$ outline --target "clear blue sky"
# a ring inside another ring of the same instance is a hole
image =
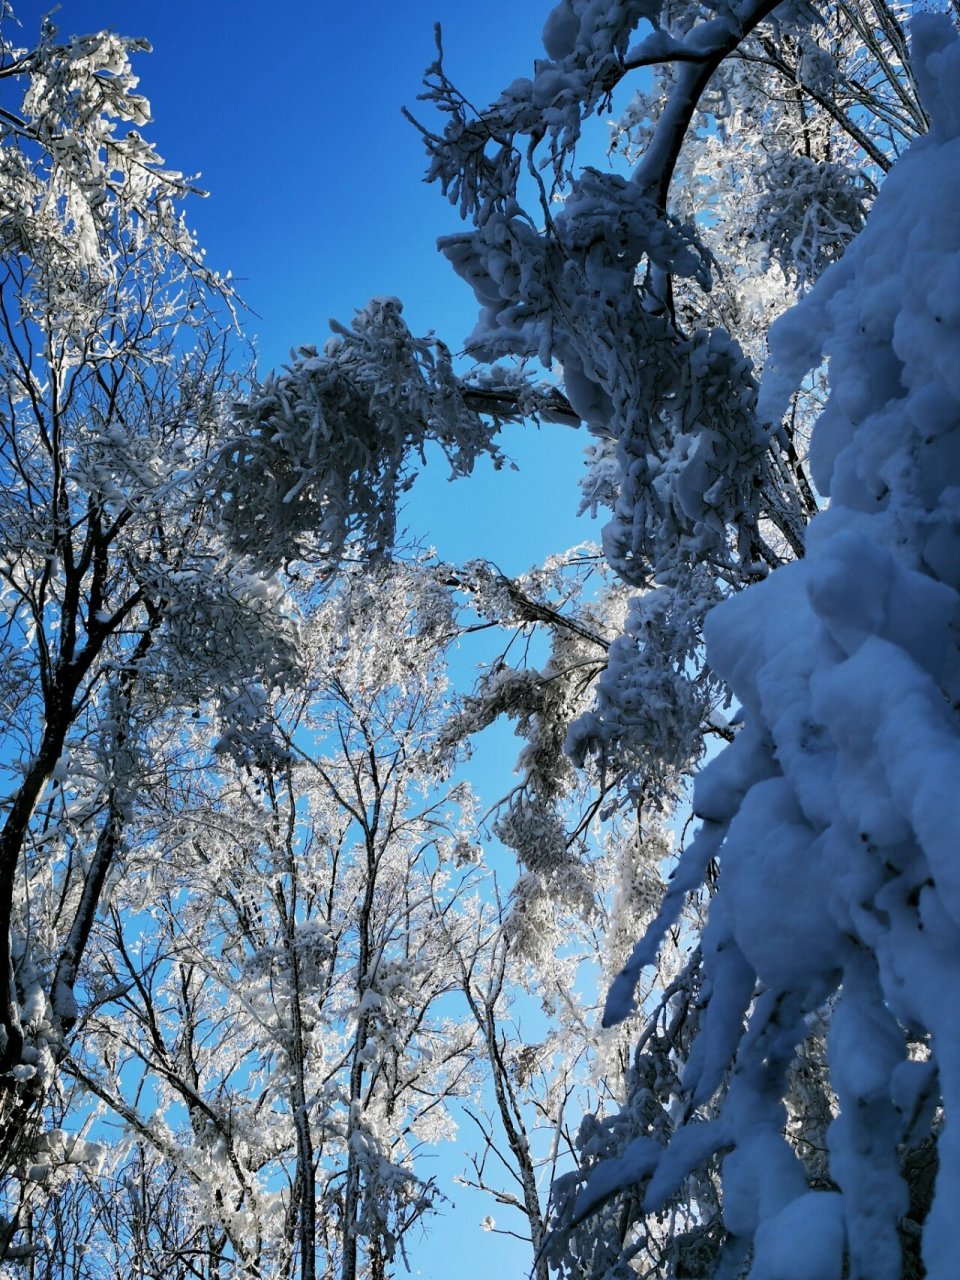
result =
[[[482,7],[445,0],[371,0],[353,5],[317,0],[63,0],[54,19],[66,35],[106,28],[149,38],[155,52],[135,63],[155,118],[149,134],[170,166],[199,177],[210,197],[193,203],[189,216],[213,268],[232,271],[251,311],[245,328],[257,343],[261,368],[284,362],[292,345],[325,340],[330,316],[345,321],[372,295],[398,295],[415,332],[433,329],[456,351],[474,324],[474,299],[435,250],[436,237],[461,226],[437,188],[422,183],[425,161],[418,133],[399,114],[403,104],[416,111],[422,71],[434,56],[433,23],[442,22],[448,71],[479,106],[519,75],[530,74],[549,0],[486,0]],[[503,444],[522,469],[449,484],[442,468],[418,481],[406,512],[407,526],[452,561],[485,555],[510,573],[598,532],[595,524],[575,520],[583,443],[581,434],[559,426],[510,429]],[[436,1219],[427,1243],[410,1241],[412,1273],[428,1280],[519,1280],[529,1267],[527,1247],[478,1229],[487,1212],[508,1225],[495,1204],[450,1183],[466,1163],[447,1151],[429,1168],[456,1206]],[[50,4],[13,0],[28,41]]]

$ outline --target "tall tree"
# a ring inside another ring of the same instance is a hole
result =
[[[4,13],[0,82],[8,102],[0,117],[4,227],[0,264],[0,353],[4,390],[0,429],[3,625],[4,771],[8,780],[0,841],[0,1174],[29,1158],[30,1131],[77,1013],[76,984],[98,905],[122,862],[125,827],[136,800],[138,761],[147,724],[213,688],[273,680],[290,668],[293,638],[279,587],[241,565],[216,532],[205,469],[223,439],[222,397],[226,391],[221,313],[230,295],[206,267],[177,207],[190,186],[162,163],[138,131],[148,118],[128,57],[144,44],[105,34],[62,43],[47,22],[34,49],[15,49],[7,39],[12,19]],[[0,1233],[0,1249],[11,1231],[15,1213]]]
[[[28,1166],[40,1108],[85,999],[77,983],[95,919],[123,872],[127,828],[158,782],[151,774],[151,734],[173,732],[179,715],[215,694],[223,734],[238,758],[257,753],[269,691],[297,671],[295,611],[276,570],[299,555],[328,572],[350,540],[382,555],[391,538],[397,493],[412,479],[407,454],[438,438],[460,474],[477,451],[490,451],[498,413],[468,404],[441,345],[412,338],[393,299],[373,303],[323,354],[303,349],[285,375],[247,383],[229,372],[233,298],[222,280],[208,270],[180,209],[191,185],[162,162],[141,132],[150,117],[129,60],[148,45],[108,33],[64,40],[48,20],[32,49],[13,45],[14,18],[5,6],[0,29],[0,186],[4,213],[0,261],[0,362],[4,388],[0,430],[4,770],[8,779],[0,844],[0,1177]],[[0,1252],[16,1227],[15,1206],[0,1229]]]
[[[385,1277],[398,1261],[406,1233],[431,1209],[437,1191],[417,1160],[420,1150],[451,1136],[450,1099],[473,1091],[473,1024],[449,997],[459,980],[438,919],[463,932],[474,909],[466,898],[477,869],[464,855],[471,816],[470,789],[448,777],[456,747],[443,734],[450,715],[443,654],[455,635],[450,593],[428,565],[350,571],[303,622],[301,681],[274,705],[274,737],[238,760],[228,734],[220,739],[220,764],[182,778],[181,790],[150,816],[115,908],[95,933],[89,981],[109,996],[94,1009],[69,1069],[183,1177],[183,1198],[195,1217],[218,1228],[220,1275]]]

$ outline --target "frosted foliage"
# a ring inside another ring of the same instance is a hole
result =
[[[561,365],[564,391],[575,413],[596,435],[616,442],[616,460],[623,482],[604,547],[610,563],[628,582],[641,583],[654,574],[669,582],[698,560],[707,560],[723,571],[751,560],[757,501],[756,474],[767,444],[754,415],[755,383],[739,345],[724,330],[704,328],[688,337],[677,331],[658,291],[666,275],[692,280],[704,291],[711,286],[710,262],[695,228],[663,210],[642,167],[630,178],[585,166],[573,177],[559,159],[586,117],[623,73],[624,42],[632,26],[654,13],[651,5],[563,4],[551,14],[544,37],[556,60],[538,63],[535,81],[516,80],[488,110],[474,120],[437,62],[428,73],[426,94],[449,118],[442,136],[424,132],[433,163],[427,177],[436,179],[476,229],[441,239],[440,248],[477,297],[482,312],[469,344],[471,352],[487,362],[512,355]],[[559,211],[545,199],[536,219],[520,209],[517,200],[519,150],[545,134],[554,142],[547,162],[567,192]],[[599,500],[607,502],[612,487],[606,478]]]
[[[921,1225],[923,1263],[931,1280],[953,1280],[958,1246],[955,1206],[960,1188],[960,1015],[955,975],[960,957],[960,879],[956,850],[956,780],[960,766],[958,622],[960,448],[960,43],[946,18],[924,14],[913,21],[913,61],[933,127],[891,170],[861,235],[799,305],[773,326],[761,404],[774,419],[803,375],[828,356],[830,396],[812,436],[816,480],[833,502],[811,525],[807,557],[718,607],[707,620],[708,659],[743,703],[745,724],[734,743],[701,775],[694,795],[703,828],[681,860],[655,930],[640,944],[610,993],[606,1018],[614,1023],[629,1013],[634,980],[712,857],[721,869],[703,950],[707,983],[735,961],[763,990],[751,1006],[734,1001],[704,1020],[683,1090],[695,1102],[713,1093],[725,1068],[728,1086],[714,1121],[714,1149],[730,1148],[723,1162],[725,1243],[718,1274],[733,1276],[752,1254],[751,1280],[822,1280],[827,1277],[900,1280],[902,1244],[897,1225],[910,1207],[904,1169],[911,1148],[935,1137],[939,1161],[932,1207]],[[812,1190],[802,1161],[783,1137],[792,1088],[790,1066],[816,1012],[832,997],[826,1064],[838,1112],[826,1131],[831,1191]],[[699,1163],[704,1150],[682,1126],[651,1173],[644,1206],[655,1211],[665,1186]],[[927,1042],[930,1062],[911,1060],[907,1039]],[[936,1100],[944,1111],[930,1130]]]
[[[735,590],[803,549],[803,524],[816,504],[791,430],[771,436],[757,414],[754,367],[770,317],[839,254],[861,225],[864,186],[846,148],[829,135],[836,122],[823,110],[808,128],[792,84],[829,86],[832,61],[810,33],[813,12],[802,5],[773,24],[776,51],[793,60],[771,76],[763,2],[717,8],[688,3],[565,0],[549,14],[543,34],[546,57],[535,62],[532,78],[517,79],[487,108],[477,112],[448,79],[441,54],[426,76],[426,97],[443,115],[442,129],[422,130],[430,157],[429,180],[436,180],[472,228],[440,239],[441,250],[474,293],[481,312],[467,347],[479,360],[536,359],[560,376],[570,408],[592,433],[581,510],[611,510],[602,540],[606,561],[626,584],[658,597],[635,606],[629,634],[613,645],[595,709],[574,726],[568,746],[580,760],[593,753],[637,794],[659,799],[696,759],[718,686],[701,666],[702,615],[727,589]],[[589,116],[609,110],[614,89],[637,68],[653,67],[654,89],[638,96],[618,134],[618,147],[634,166],[628,175],[575,164],[574,146]],[[540,202],[533,210],[521,207],[522,168]],[[740,42],[750,56],[725,58]]]
[[[473,867],[456,856],[476,830],[468,785],[448,783],[450,750],[437,744],[450,710],[443,654],[454,634],[449,590],[428,563],[417,563],[348,570],[302,618],[300,680],[295,691],[252,690],[225,707],[216,769],[192,765],[177,794],[129,833],[128,867],[111,914],[98,927],[86,985],[104,994],[86,1009],[90,1030],[75,1054],[113,1109],[188,1181],[180,1196],[185,1209],[226,1234],[239,1276],[293,1274],[284,1261],[302,1237],[333,1275],[351,1248],[359,1254],[358,1275],[376,1274],[373,1256],[394,1257],[405,1233],[430,1209],[436,1191],[418,1171],[420,1150],[453,1137],[457,1127],[451,1098],[469,1091],[475,1027],[447,997],[459,981],[443,920],[470,939],[476,932]],[[317,1207],[316,1228],[296,1224],[306,1188]],[[137,1065],[151,1074],[152,1097],[143,1089]],[[122,998],[136,985],[139,1000]]]
[[[600,507],[614,508],[620,484],[620,473],[617,461],[615,442],[609,439],[602,439],[591,442],[585,450],[585,475],[579,482],[582,495],[578,515],[588,511],[592,518],[596,518]]]
[[[517,784],[491,809],[491,829],[500,841],[515,852],[524,872],[516,885],[506,927],[516,953],[545,964],[559,938],[562,912],[568,910],[587,918],[594,910],[596,889],[586,868],[584,825],[579,816],[571,829],[570,817],[588,803],[589,784],[572,764],[564,748],[568,727],[590,706],[595,678],[606,666],[610,639],[622,623],[624,595],[622,588],[605,584],[597,599],[585,602],[586,583],[595,572],[599,549],[588,544],[549,559],[541,568],[510,580],[489,563],[476,561],[457,571],[456,582],[469,593],[472,607],[487,624],[515,633],[538,626],[549,639],[549,652],[539,666],[511,667],[506,654],[482,668],[475,688],[446,728],[445,739],[451,745],[483,730],[501,716],[512,721],[524,745],[516,763]]]
[[[517,721],[516,733],[526,741],[515,768],[522,779],[500,807],[493,828],[496,837],[515,852],[525,871],[514,888],[514,900],[506,925],[514,949],[530,958],[545,962],[557,942],[558,911],[563,908],[588,914],[594,906],[594,891],[580,858],[580,848],[567,832],[563,803],[575,787],[577,777],[562,749],[565,725],[585,704],[588,694],[583,675],[598,664],[599,643],[582,635],[558,630],[551,636],[551,653],[542,670],[493,672],[479,688],[486,714],[492,718],[498,708]],[[480,710],[476,697],[472,706]]]
[[[467,403],[446,347],[431,337],[416,339],[406,326],[398,299],[376,298],[356,315],[350,328],[333,323],[335,334],[321,353],[314,347],[299,347],[285,370],[272,373],[232,410],[238,437],[225,452],[219,481],[224,525],[235,547],[277,564],[303,557],[335,562],[349,541],[357,540],[372,553],[381,553],[393,542],[398,498],[413,482],[412,454],[421,456],[428,440],[440,444],[455,476],[469,473],[478,454],[490,453],[499,466],[501,456],[491,442],[492,428]]]
[[[660,868],[670,858],[672,851],[670,835],[666,830],[653,822],[644,829],[638,823],[624,832],[613,830],[607,841],[607,852],[615,867],[613,897],[605,943],[604,970],[609,976],[620,968],[631,951],[636,932],[650,922],[655,915],[663,890]]]
[[[16,1230],[28,1222],[45,1179],[20,1176],[43,1151],[43,1126],[58,1112],[67,1041],[88,1003],[83,968],[93,932],[112,906],[127,869],[132,830],[177,770],[161,741],[205,700],[223,694],[223,717],[253,736],[250,711],[295,668],[298,635],[284,587],[259,565],[239,565],[211,519],[209,466],[226,438],[221,409],[234,380],[226,373],[224,350],[232,300],[229,286],[208,270],[181,210],[190,185],[164,164],[139,131],[150,119],[129,60],[147,44],[108,33],[63,40],[47,19],[33,48],[14,47],[22,32],[7,4],[0,6],[0,257],[0,381],[5,393],[0,425],[0,556],[3,819],[0,831],[0,1205],[5,1215],[23,1189]],[[0,1224],[0,1253],[7,1252],[9,1221]]]
[[[574,183],[548,235],[540,235],[523,217],[492,213],[475,233],[444,238],[441,246],[460,275],[471,284],[483,310],[470,349],[484,360],[512,354],[562,364],[564,390],[574,411],[602,441],[603,472],[593,469],[585,494],[587,504],[610,503],[614,515],[602,533],[606,561],[627,584],[646,587],[655,579],[671,597],[662,612],[677,614],[675,599],[682,600],[684,651],[649,650],[637,633],[618,647],[598,711],[577,731],[577,754],[612,747],[617,754],[629,726],[630,752],[652,761],[669,726],[644,739],[650,713],[637,725],[636,696],[642,684],[657,683],[659,701],[682,705],[682,743],[671,743],[669,766],[692,755],[688,722],[704,692],[691,684],[696,672],[685,668],[683,655],[695,648],[703,609],[715,599],[717,577],[734,578],[757,569],[758,474],[763,471],[766,440],[755,415],[755,380],[739,345],[722,329],[703,330],[681,339],[663,312],[651,283],[661,271],[708,281],[707,266],[690,229],[658,214],[654,202],[617,175],[587,170]],[[647,267],[647,285],[637,289],[637,271]],[[637,671],[626,672],[631,657],[639,655]]]
[[[763,189],[756,204],[757,236],[766,246],[770,257],[778,262],[786,277],[793,275],[801,287],[812,283],[830,263],[839,259],[851,239],[861,230],[865,214],[866,187],[856,174],[841,165],[816,162],[807,156],[783,154],[770,160],[759,172]]]
[[[752,480],[766,444],[753,415],[755,386],[748,364],[735,341],[721,330],[699,332],[690,339],[679,339],[647,290],[635,287],[638,264],[708,282],[707,265],[691,231],[658,214],[654,202],[620,176],[587,169],[573,184],[548,236],[541,236],[523,217],[492,214],[476,232],[443,238],[440,245],[458,273],[472,286],[482,309],[470,350],[485,360],[512,354],[561,363],[565,392],[574,410],[597,435],[615,439],[622,482],[613,520],[603,537],[609,563],[628,581],[638,583],[655,573],[670,582],[699,558],[726,569],[740,555],[750,559],[750,532],[756,520],[756,492]],[[729,526],[739,531],[732,548],[729,544]]]
[[[877,174],[877,156],[884,166],[891,139],[873,137],[877,130],[870,113],[865,114],[860,145],[839,125],[842,121],[818,109],[819,99],[843,94],[830,84],[833,55],[813,41],[824,38],[825,22],[776,45],[767,38],[749,37],[742,46],[745,56],[726,59],[714,73],[694,115],[697,125],[685,136],[672,189],[673,211],[685,219],[698,220],[698,231],[716,260],[714,297],[695,300],[700,312],[718,307],[728,326],[744,340],[764,335],[770,319],[792,300],[793,286],[808,287],[860,230]],[[676,68],[664,64],[653,69],[653,86],[638,92],[614,126],[611,148],[635,163],[651,145],[663,111],[664,97],[676,88]],[[855,52],[848,35],[837,48],[847,76],[884,83],[862,65],[862,40],[857,35]],[[732,297],[764,294],[765,317],[751,319]],[[778,61],[773,65],[792,87],[786,94],[775,91],[769,56],[774,47]],[[681,6],[670,18],[672,28],[690,18],[690,11]],[[864,170],[864,144],[870,149],[872,179]],[[800,92],[805,84],[819,97],[814,102]]]
[[[27,84],[0,123],[0,182],[4,190],[0,224],[0,243],[4,256],[30,263],[21,284],[18,305],[25,318],[66,335],[60,359],[68,369],[89,356],[86,343],[91,342],[99,358],[108,357],[129,339],[121,325],[114,332],[102,321],[109,305],[103,293],[123,278],[123,256],[131,241],[142,240],[145,260],[166,259],[176,275],[178,257],[189,262],[198,282],[220,283],[207,268],[175,202],[191,189],[180,173],[167,168],[140,130],[150,119],[150,108],[131,69],[130,55],[150,49],[146,41],[104,32],[63,41],[49,17],[43,21],[39,42],[33,49],[17,48],[5,38],[17,23],[4,12],[0,42],[8,85],[15,89],[21,77]]]
[[[434,135],[421,127],[431,160],[428,181],[438,181],[450,202],[458,207],[462,217],[484,223],[491,214],[513,204],[512,196],[520,168],[521,147],[514,145],[515,134],[538,138],[547,135],[551,161],[558,170],[569,158],[579,138],[583,121],[606,99],[613,84],[620,77],[632,30],[644,19],[653,19],[661,8],[660,0],[564,0],[549,13],[542,35],[547,58],[536,61],[533,78],[518,77],[479,118],[444,73],[441,46],[438,59],[427,71],[429,94],[448,118],[442,136]]]
[[[607,665],[597,682],[595,707],[574,721],[566,738],[566,749],[581,766],[591,754],[597,754],[621,777],[631,795],[658,806],[676,798],[682,777],[696,765],[702,751],[702,726],[708,720],[712,704],[722,697],[708,671],[691,678],[686,664],[696,662],[701,617],[718,595],[706,575],[690,583],[690,595],[664,587],[632,600],[623,632],[610,645]]]

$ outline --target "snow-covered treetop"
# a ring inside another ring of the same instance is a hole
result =
[[[14,20],[8,9],[0,24],[0,93],[3,97],[0,132],[4,155],[3,180],[6,193],[0,227],[3,255],[22,254],[52,277],[60,276],[65,295],[92,304],[97,287],[106,285],[117,271],[117,255],[103,252],[105,239],[121,250],[121,243],[146,232],[163,244],[166,254],[187,259],[199,283],[224,287],[202,264],[200,253],[177,208],[177,200],[194,189],[181,173],[168,168],[141,130],[150,120],[150,107],[131,68],[130,55],[151,49],[146,41],[105,32],[63,40],[50,18],[43,21],[39,41],[31,48],[20,47],[8,38]]]

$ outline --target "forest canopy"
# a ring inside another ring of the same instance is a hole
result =
[[[441,39],[408,122],[425,146],[428,177],[464,224],[437,244],[479,307],[465,350],[409,328],[401,300],[380,295],[267,374],[246,358],[245,311],[230,277],[212,270],[188,220],[194,184],[159,158],[151,139],[146,40],[0,22],[0,687],[0,1272],[15,1278],[385,1279],[410,1267],[436,1213],[456,1214],[431,1155],[455,1149],[463,1187],[488,1198],[483,1230],[518,1237],[530,1276],[737,1280],[953,1280],[960,1251],[960,1051],[960,878],[953,785],[960,765],[960,45],[957,9],[850,0],[821,4],[565,0],[545,14],[541,48],[517,52],[517,78],[482,109],[461,93]],[[398,511],[422,468],[443,465],[464,485],[481,459],[505,467],[504,426],[583,433],[582,511],[605,512],[602,535],[510,577],[488,558],[450,564],[404,538]],[[473,759],[503,723],[521,740],[512,783],[492,797]],[[598,118],[613,120],[604,168],[586,142]],[[477,642],[480,663],[465,683],[461,650]]]

